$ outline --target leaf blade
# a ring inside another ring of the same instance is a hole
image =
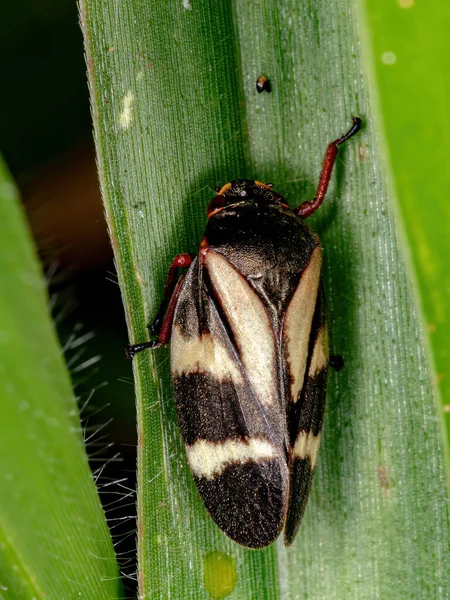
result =
[[[450,47],[445,25],[449,18],[449,7],[444,3],[433,5],[429,10],[420,3],[401,2],[396,5],[383,1],[378,3],[367,0],[366,4],[367,20],[372,33],[374,79],[377,83],[385,128],[385,136],[388,144],[400,207],[408,238],[426,320],[429,342],[433,351],[437,374],[435,384],[442,397],[442,403],[447,406],[450,401],[450,381],[448,369],[450,355],[447,341],[450,333],[449,306],[450,270],[449,266],[450,246],[447,224],[450,217],[448,203],[444,198],[450,182],[448,172],[441,166],[447,151],[450,128],[446,98],[450,89],[448,58]],[[448,439],[450,439],[450,412],[444,414]]]
[[[45,284],[40,272],[17,200],[17,195],[2,161],[0,167],[0,220],[2,225],[0,266],[2,295],[0,301],[1,334],[0,351],[0,394],[2,398],[2,410],[0,444],[1,477],[0,494],[0,589],[8,598],[55,597],[71,597],[75,593],[85,594],[87,588],[98,598],[119,597],[120,587],[112,545],[85,453],[78,413],[69,378],[48,312]]]
[[[328,415],[321,460],[308,513],[293,551],[279,547],[249,553],[229,543],[209,522],[193,488],[175,424],[175,411],[171,402],[166,350],[151,358],[140,356],[134,365],[137,384],[140,440],[140,541],[141,594],[150,594],[156,590],[198,598],[206,597],[201,578],[205,555],[219,548],[235,559],[240,576],[232,597],[342,597],[342,592],[358,594],[360,573],[367,578],[367,597],[401,597],[404,592],[394,574],[395,567],[412,580],[408,592],[448,589],[450,583],[443,570],[449,548],[444,465],[418,311],[408,278],[408,266],[399,249],[402,233],[394,228],[395,198],[389,198],[379,144],[379,124],[369,116],[376,110],[369,98],[367,66],[359,57],[358,23],[364,19],[354,3],[342,0],[326,7],[305,2],[275,3],[262,2],[256,12],[246,3],[200,3],[190,10],[181,4],[153,10],[151,22],[146,21],[145,5],[130,1],[127,10],[115,12],[93,0],[86,0],[84,17],[87,48],[92,48],[97,71],[91,82],[109,80],[102,92],[117,102],[115,108],[103,106],[97,128],[97,144],[106,164],[100,165],[108,210],[124,211],[128,222],[112,222],[118,237],[114,241],[133,340],[145,340],[144,324],[153,317],[167,266],[175,253],[195,250],[204,221],[203,212],[212,185],[243,176],[277,182],[277,188],[294,204],[313,196],[326,143],[344,131],[352,114],[364,115],[368,129],[342,152],[326,204],[312,224],[321,234],[327,254],[325,270],[334,344],[346,354],[346,371],[331,378]],[[415,436],[420,449],[414,458],[425,472],[436,502],[424,495],[423,512],[440,524],[431,537],[439,549],[438,567],[433,574],[433,558],[412,500],[404,504],[405,493],[423,499],[414,461],[404,459],[415,452],[409,436]],[[129,89],[135,99],[134,129],[118,129]],[[114,45],[115,64],[109,63],[104,49],[114,46],[106,36],[88,35],[104,23],[108,32],[118,30]],[[256,96],[255,81],[262,72],[272,80],[273,93]],[[145,73],[137,85],[143,47],[152,73]],[[430,584],[422,580],[419,569],[423,552]],[[409,551],[408,527],[417,535],[413,550]],[[139,299],[132,298],[127,286],[139,288]],[[124,258],[127,252],[135,257],[133,268]],[[400,506],[398,519],[393,517],[395,502]],[[364,547],[363,559],[358,561],[360,544]],[[408,380],[409,368],[415,376],[412,385]],[[395,534],[399,533],[399,548],[395,548]],[[388,552],[393,552],[395,560],[387,560]],[[140,205],[133,208],[130,196]]]

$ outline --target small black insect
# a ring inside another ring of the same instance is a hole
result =
[[[256,89],[258,93],[263,93],[261,92],[265,91],[269,93],[271,92],[271,84],[269,80],[263,75],[260,75],[257,80],[256,83]]]
[[[328,145],[315,198],[291,210],[285,200],[268,185],[257,181],[237,180],[223,186],[209,203],[207,227],[197,255],[181,254],[174,259],[169,270],[163,303],[151,327],[158,339],[127,347],[130,358],[145,348],[155,348],[171,343],[171,366],[175,400],[180,428],[194,479],[205,506],[215,522],[230,538],[246,547],[261,548],[273,543],[283,528],[285,545],[290,545],[294,540],[304,513],[317,460],[325,403],[327,372],[330,362],[324,300],[321,282],[322,249],[318,238],[303,221],[321,205],[324,199],[339,146],[360,130],[361,120],[354,116],[351,130]],[[177,281],[178,268],[189,268]],[[335,367],[342,367],[342,359],[334,358]]]

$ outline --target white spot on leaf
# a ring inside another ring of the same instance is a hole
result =
[[[121,127],[126,130],[130,125],[132,121],[132,112],[134,100],[134,97],[131,91],[128,91],[126,95],[124,96],[123,101],[123,108],[119,116],[119,123]]]
[[[392,65],[396,63],[397,59],[396,55],[391,51],[387,51],[382,54],[381,59],[384,65]]]

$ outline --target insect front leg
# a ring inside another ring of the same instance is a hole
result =
[[[359,131],[362,123],[360,117],[353,117],[353,124],[349,131],[339,138],[328,145],[325,155],[316,195],[312,201],[306,201],[294,210],[297,215],[304,219],[311,215],[322,203],[325,197],[338,151],[340,146]]]
[[[185,253],[176,256],[170,265],[166,281],[164,293],[164,298],[161,304],[154,320],[148,327],[151,332],[155,335],[159,335],[161,331],[165,317],[177,286],[177,280],[176,276],[179,268],[188,268],[193,260],[193,255]]]
[[[144,350],[158,348],[169,343],[175,309],[178,297],[180,292],[184,274],[177,280],[176,276],[179,268],[188,268],[194,257],[190,254],[178,254],[170,265],[165,286],[164,297],[157,314],[153,322],[148,327],[153,334],[159,337],[155,340],[127,346],[126,351],[127,358],[133,358],[135,354]]]

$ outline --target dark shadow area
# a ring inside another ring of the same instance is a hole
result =
[[[345,168],[347,149],[345,145],[340,148],[334,171],[335,184],[334,193],[330,193],[318,213],[315,227],[324,247],[324,262],[323,271],[330,338],[330,354],[341,354],[345,363],[340,372],[329,369],[327,401],[324,424],[323,451],[327,452],[331,467],[328,472],[328,476],[333,472],[334,482],[329,488],[340,496],[343,479],[351,487],[350,474],[357,472],[352,466],[356,451],[349,446],[349,431],[354,413],[353,396],[344,392],[350,389],[357,364],[358,349],[357,344],[358,335],[354,328],[356,313],[355,295],[356,291],[353,253],[352,232],[348,229],[343,230],[340,217],[344,209],[340,201],[346,181]],[[325,505],[322,499],[318,499],[322,507],[321,516],[332,524],[338,522],[341,518],[332,510],[336,503],[331,501]],[[346,472],[342,472],[341,457],[345,448]]]

